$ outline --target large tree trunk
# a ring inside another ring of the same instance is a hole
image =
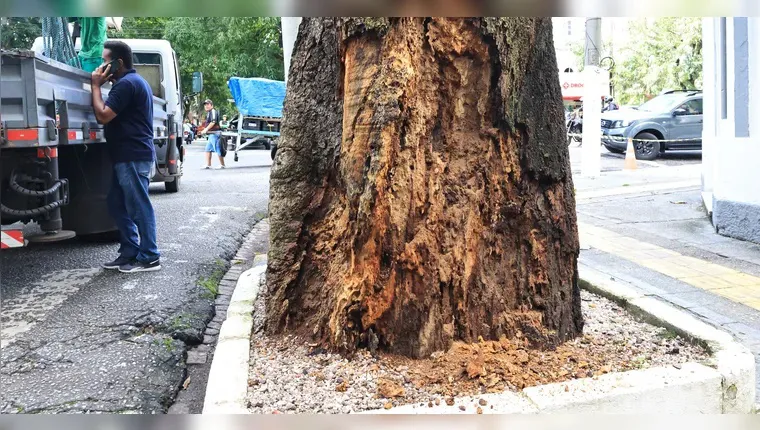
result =
[[[550,18],[416,19],[333,19],[304,19],[299,30],[290,72],[282,136],[271,178],[267,326],[269,334],[295,333],[348,352],[364,345],[416,357],[446,349],[452,342],[525,336],[537,347],[550,347],[583,331],[577,275],[578,242],[574,198]]]

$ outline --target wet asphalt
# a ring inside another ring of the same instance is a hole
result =
[[[187,346],[201,342],[205,325],[213,316],[212,300],[202,281],[224,271],[245,236],[267,210],[271,161],[269,151],[255,149],[242,151],[238,163],[228,154],[226,170],[201,170],[203,142],[196,142],[188,147],[180,193],[166,194],[162,184],[152,184],[151,196],[157,215],[159,246],[162,252],[162,271],[129,275],[99,269],[100,264],[115,257],[119,245],[112,243],[93,243],[75,239],[70,242],[40,245],[0,252],[0,273],[2,348],[0,352],[0,413],[58,413],[62,412],[147,413],[165,413],[186,376],[185,353]]]

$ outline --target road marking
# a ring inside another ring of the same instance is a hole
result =
[[[125,290],[132,290],[134,289],[138,286],[138,282],[135,280],[125,282],[122,286],[122,289]]]
[[[712,293],[760,311],[760,277],[753,276],[727,267],[696,258],[691,257],[651,244],[618,234],[609,230],[583,223],[578,223],[580,240],[583,246],[594,248],[607,253],[612,254],[695,287]]]
[[[213,225],[219,221],[221,213],[227,211],[240,212],[244,212],[248,210],[248,207],[225,206],[218,206],[216,207],[200,207],[199,209],[200,213],[197,213],[191,216],[186,225],[179,226],[179,230],[207,231],[210,230]]]
[[[72,295],[89,282],[99,273],[102,269],[79,269],[77,270],[64,270],[45,275],[40,281],[34,283],[18,292],[17,296],[11,299],[4,299],[2,309],[0,313],[0,321],[2,328],[0,332],[0,348],[4,348],[14,343],[20,335],[29,331],[38,323],[46,319],[50,312],[60,306]]]

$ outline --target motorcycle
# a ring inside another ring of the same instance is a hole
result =
[[[190,145],[193,141],[196,134],[196,132],[197,128],[195,126],[191,125],[189,131],[185,130],[184,132],[183,130],[183,142],[188,145]]]
[[[567,131],[568,145],[572,144],[572,142],[581,142],[582,129],[583,121],[583,111],[582,107],[581,107],[570,114],[569,118],[566,125],[567,127]]]

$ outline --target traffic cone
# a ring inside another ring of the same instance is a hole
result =
[[[628,141],[625,160],[624,165],[624,170],[637,170],[637,163],[635,154],[635,150],[633,144],[633,139],[629,137]]]

